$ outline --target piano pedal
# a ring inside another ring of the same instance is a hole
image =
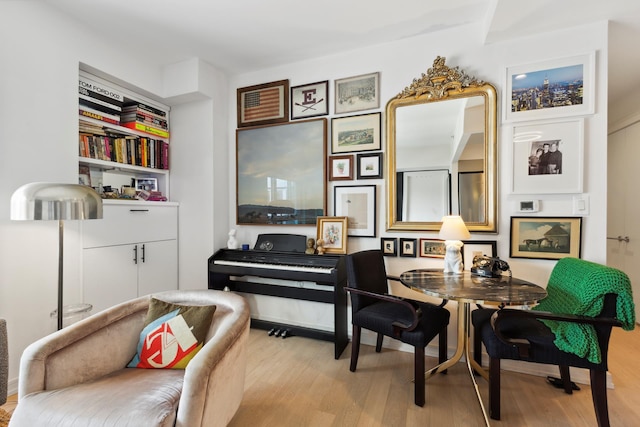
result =
[[[291,336],[291,331],[287,329],[282,332],[281,337],[284,339],[290,336]]]
[[[282,330],[278,329],[277,331],[276,329],[275,336],[276,337],[280,337],[283,332]]]
[[[277,329],[273,328],[269,330],[268,333],[269,336],[273,336],[275,334],[276,330]]]

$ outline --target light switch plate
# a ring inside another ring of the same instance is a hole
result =
[[[589,197],[586,193],[581,195],[573,196],[573,214],[581,216],[589,216]]]

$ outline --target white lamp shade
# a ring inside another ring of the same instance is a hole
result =
[[[55,183],[36,182],[23,185],[14,192],[11,198],[11,220],[74,220],[101,219],[103,215],[102,199],[93,189],[84,185]]]
[[[439,238],[443,240],[462,240],[469,239],[471,235],[468,230],[461,217],[456,215],[450,215],[442,217],[442,225],[439,234]]]

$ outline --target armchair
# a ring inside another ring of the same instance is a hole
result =
[[[359,354],[361,328],[377,332],[376,353],[381,351],[384,335],[414,346],[414,377],[415,384],[414,401],[417,406],[425,406],[425,348],[435,336],[439,334],[439,358],[441,363],[447,359],[447,327],[450,315],[449,311],[443,307],[447,301],[438,306],[429,303],[410,300],[388,295],[387,280],[399,280],[387,275],[381,250],[370,250],[347,255],[346,260],[348,284],[347,291],[351,294],[352,314],[352,347],[350,371],[355,373]]]
[[[569,366],[589,369],[592,395],[597,422],[600,427],[609,426],[606,383],[608,345],[612,328],[619,327],[629,330],[634,328],[635,316],[629,279],[624,273],[613,268],[574,258],[562,258],[552,272],[547,288],[548,296],[533,310],[504,309],[491,311],[480,309],[474,318],[475,336],[481,338],[489,356],[489,402],[491,419],[500,419],[500,359],[519,360],[559,366],[562,387],[566,393],[571,394],[573,390],[569,372]]]
[[[209,290],[192,291],[172,291],[153,294],[157,299],[183,305],[216,305],[216,309],[203,346],[184,369],[152,369],[124,368],[134,355],[150,301],[150,296],[141,297],[112,307],[39,340],[27,347],[21,358],[17,407],[11,419],[10,427],[57,426],[225,426],[233,418],[243,396],[246,361],[246,343],[249,332],[249,309],[243,298],[229,292]]]

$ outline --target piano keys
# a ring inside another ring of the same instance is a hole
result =
[[[252,326],[262,329],[287,329],[290,334],[334,342],[335,358],[338,359],[348,343],[347,330],[347,301],[345,289],[346,283],[346,270],[344,257],[340,255],[310,255],[302,253],[254,250],[245,251],[226,249],[221,249],[209,258],[209,288],[220,290],[226,287],[233,291],[333,304],[334,314],[334,331],[330,332],[322,330],[252,319]],[[311,289],[281,285],[265,284],[233,279],[239,276],[249,276],[271,278],[285,280],[315,282],[321,289]]]

